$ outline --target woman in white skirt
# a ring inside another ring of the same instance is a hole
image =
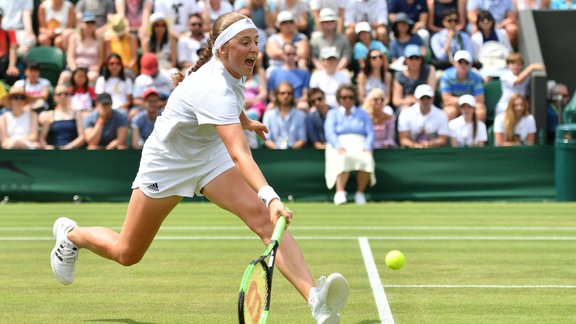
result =
[[[204,196],[217,205],[236,215],[268,245],[277,217],[286,217],[289,222],[292,216],[269,185],[253,159],[244,134],[244,129],[254,131],[263,138],[268,129],[261,123],[248,119],[243,112],[243,82],[252,72],[258,57],[258,35],[254,22],[239,13],[231,12],[216,19],[208,44],[208,48],[187,76],[178,75],[175,81],[178,85],[169,98],[163,114],[157,119],[154,130],[144,145],[139,171],[132,185],[133,190],[123,227],[120,233],[101,227],[81,227],[68,218],[59,218],[54,225],[56,244],[51,254],[52,269],[57,279],[64,284],[72,284],[79,249],[84,248],[128,267],[140,261],[151,244],[164,219],[183,197]],[[286,230],[278,255],[278,268],[308,302],[317,323],[337,323],[339,319],[338,311],[345,305],[348,295],[348,286],[343,276],[336,273],[320,280],[316,286],[300,249],[292,235]]]
[[[372,121],[366,111],[356,106],[357,98],[356,90],[353,85],[347,84],[340,86],[335,94],[340,105],[338,108],[329,110],[325,123],[325,136],[328,144],[325,151],[325,171],[326,185],[330,189],[336,186],[336,192],[334,198],[334,204],[339,205],[347,202],[346,184],[352,171],[356,171],[356,177],[357,187],[355,195],[355,203],[360,204],[366,204],[365,191],[368,185],[373,186],[376,182],[375,173],[375,162],[372,154],[374,143],[374,133]]]

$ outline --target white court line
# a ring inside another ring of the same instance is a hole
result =
[[[472,231],[476,230],[497,231],[576,231],[576,226],[301,226],[291,225],[290,228],[296,230],[311,230],[315,231],[320,230],[370,230],[374,231],[383,230],[408,230],[431,231]],[[162,226],[161,230],[171,231],[172,230],[246,230],[246,226]],[[42,226],[6,226],[0,227],[0,231],[43,231],[52,230],[52,227]],[[120,227],[108,227],[112,229],[120,229]]]
[[[576,241],[576,236],[365,236],[372,240],[383,240],[426,241],[516,241]],[[157,236],[154,240],[244,240],[258,239],[254,235],[232,236],[210,236],[202,235],[200,236]],[[302,236],[296,235],[295,238],[299,240],[357,240],[359,236]],[[53,240],[53,237],[32,237],[0,236],[0,241],[38,241]]]
[[[385,288],[422,288],[427,289],[431,288],[436,289],[576,289],[576,285],[384,285]]]
[[[381,323],[394,324],[394,321],[384,289],[381,282],[377,267],[376,266],[367,237],[360,237],[358,239],[360,247],[372,289],[377,307]]]

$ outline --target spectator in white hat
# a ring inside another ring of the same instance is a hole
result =
[[[353,51],[353,58],[358,69],[363,69],[370,50],[375,49],[380,51],[388,56],[388,50],[386,46],[380,41],[372,37],[372,28],[368,22],[360,22],[355,25],[355,32],[357,35],[358,41],[354,44]]]
[[[472,95],[466,94],[458,98],[458,102],[461,114],[460,116],[450,121],[449,125],[451,141],[451,147],[485,146],[487,139],[487,132],[485,124],[477,119],[475,111],[476,105],[476,100]]]
[[[338,65],[338,70],[346,69],[351,60],[352,54],[352,47],[345,35],[337,31],[337,26],[338,16],[335,11],[329,8],[325,8],[320,11],[319,20],[320,29],[312,34],[310,42],[312,54],[312,62],[315,69],[323,69],[322,62],[320,58],[320,52],[327,47],[335,47],[341,55]]]
[[[415,95],[417,102],[409,108],[402,110],[399,116],[397,128],[399,135],[400,146],[408,148],[420,148],[441,147],[446,145],[447,139],[450,134],[448,126],[448,120],[445,113],[439,108],[433,105],[434,93],[433,89],[426,83],[417,87],[415,91]]]
[[[454,58],[453,67],[445,70],[440,79],[440,90],[442,98],[442,102],[443,108],[450,120],[459,115],[458,104],[458,98],[465,94],[470,94],[474,96],[477,102],[476,111],[479,120],[486,121],[486,109],[484,95],[484,87],[482,77],[471,69],[472,63],[472,57],[469,52],[461,50],[455,53]]]
[[[295,22],[295,16],[289,11],[282,11],[277,15],[276,25],[278,29],[277,33],[271,35],[266,42],[266,47],[265,52],[269,59],[267,72],[270,72],[274,68],[281,67],[283,60],[283,46],[287,43],[292,43],[296,46],[298,58],[298,67],[304,69],[308,69],[308,61],[310,54],[310,44],[306,35],[302,33],[298,32]]]
[[[336,106],[338,105],[336,94],[338,87],[343,84],[351,84],[351,79],[349,74],[345,72],[337,70],[338,62],[340,55],[336,49],[332,47],[328,47],[323,49],[320,55],[323,63],[323,69],[314,72],[311,77],[310,84],[310,88],[316,87],[321,89],[325,93],[327,105]]]
[[[321,9],[327,8],[332,10],[336,13],[338,17],[337,24],[337,33],[344,33],[344,23],[345,13],[347,5],[347,0],[309,0],[310,11],[313,19],[315,23],[316,30],[321,30],[319,17]]]
[[[345,18],[346,34],[352,43],[357,33],[355,27],[357,23],[363,21],[367,22],[375,33],[375,37],[384,44],[388,44],[388,4],[387,0],[368,0],[356,1],[349,0],[347,9],[346,7]]]

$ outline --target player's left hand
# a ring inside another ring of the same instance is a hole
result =
[[[274,224],[278,218],[281,217],[285,217],[286,219],[286,223],[290,225],[293,215],[292,211],[286,207],[285,206],[279,199],[273,199],[270,203],[269,208],[271,219]]]
[[[267,126],[258,121],[253,120],[249,120],[249,121],[245,126],[244,124],[244,129],[254,132],[264,141],[267,139],[265,134],[269,132]]]

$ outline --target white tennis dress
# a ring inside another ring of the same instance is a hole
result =
[[[140,188],[145,195],[154,198],[162,198],[174,195],[189,197],[200,196],[202,188],[219,175],[235,166],[214,125],[241,123],[239,118],[244,100],[243,93],[243,78],[239,79],[234,78],[217,58],[214,57],[197,71],[187,76],[173,91],[161,116],[157,118],[154,129],[143,148],[139,170],[131,188]]]

